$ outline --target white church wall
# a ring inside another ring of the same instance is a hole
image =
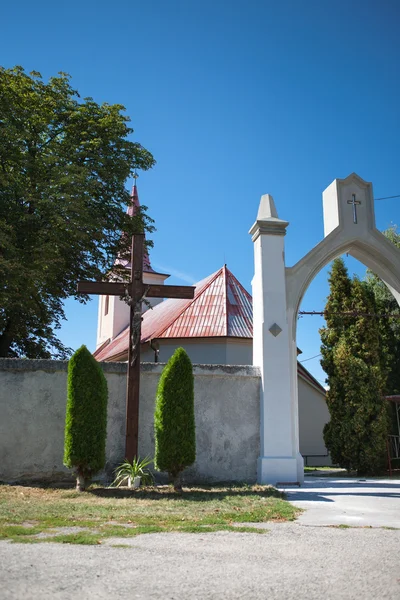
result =
[[[11,481],[36,479],[53,480],[69,478],[71,473],[63,466],[63,453],[67,374],[67,361],[0,359],[0,480]],[[212,366],[196,365],[194,369],[197,458],[195,465],[185,473],[187,481],[255,481],[257,459],[259,455],[259,425],[260,379],[258,369],[253,367]],[[109,387],[108,421],[106,455],[106,475],[109,479],[116,465],[124,460],[126,363],[102,363]],[[154,455],[153,414],[157,383],[162,370],[163,364],[142,364],[141,383],[139,437],[139,452],[141,456]]]
[[[98,327],[96,348],[97,347],[109,339],[113,339],[129,324],[129,306],[117,296],[99,296],[98,319]]]
[[[227,341],[226,352],[226,356],[227,364],[234,365],[245,365],[252,364],[253,344],[251,339],[229,338]]]
[[[305,462],[305,466],[330,466],[332,463],[323,439],[323,427],[330,419],[330,417],[325,398],[321,392],[316,389],[302,378],[298,377],[299,426],[300,450]]]
[[[238,338],[221,338],[221,341],[208,338],[192,340],[185,338],[180,339],[159,339],[159,362],[167,362],[177,348],[182,347],[186,350],[193,364],[213,364],[236,365],[247,365],[251,364],[252,358],[252,340],[242,340]],[[146,349],[142,350],[141,356],[143,362],[154,362],[154,351],[147,346]]]
[[[229,364],[227,361],[227,344],[224,338],[218,342],[208,338],[192,340],[184,338],[182,339],[159,339],[159,362],[167,362],[178,347],[183,347],[186,351],[193,364],[220,364],[224,365]],[[142,352],[141,357],[143,362],[154,362],[154,350],[148,348]],[[245,365],[250,363],[241,363]]]
[[[117,296],[112,296],[114,297],[110,297],[110,306],[112,305],[113,309],[112,326],[112,332],[111,339],[114,339],[129,323],[130,308],[127,303],[122,300]]]

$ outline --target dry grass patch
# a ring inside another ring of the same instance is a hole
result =
[[[39,540],[75,543],[100,543],[104,537],[127,537],[149,532],[174,531],[202,532],[224,530],[257,532],[252,528],[234,526],[235,523],[249,523],[293,520],[300,511],[284,500],[283,494],[269,486],[227,486],[221,485],[184,488],[183,494],[178,494],[169,486],[143,488],[136,490],[131,489],[92,487],[84,494],[70,489],[0,485],[0,539],[38,541],[37,534],[52,530],[57,535]],[[62,529],[75,526],[85,528],[84,532],[72,533]]]

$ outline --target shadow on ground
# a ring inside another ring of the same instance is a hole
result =
[[[161,487],[132,489],[110,488],[91,488],[86,492],[98,497],[111,498],[129,498],[134,497],[138,499],[142,498],[149,500],[165,500],[165,499],[203,502],[219,500],[229,497],[252,497],[256,496],[268,498],[268,497],[283,498],[283,493],[272,487],[262,488],[236,487],[220,489],[222,486],[209,487],[205,486],[195,489],[185,487],[182,493],[175,492],[169,487]]]
[[[348,496],[354,496],[368,498],[387,498],[400,499],[400,482],[381,482],[378,480],[350,480],[346,479],[340,480],[328,480],[324,477],[322,482],[317,480],[309,481],[306,480],[303,488],[293,489],[284,489],[287,496],[290,501],[322,502],[335,502],[335,497]]]

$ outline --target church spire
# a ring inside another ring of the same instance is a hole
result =
[[[134,185],[133,183],[131,194],[131,202],[129,206],[128,205],[127,214],[131,217],[135,215],[137,210],[140,206],[140,204],[139,199],[136,182],[137,176],[135,173]]]
[[[131,193],[131,202],[127,209],[127,214],[132,217],[136,214],[137,210],[140,208],[140,204],[136,182],[137,176],[135,172],[134,178],[134,182]],[[146,247],[144,247],[143,260],[143,271],[153,273],[154,271],[151,265],[149,255]],[[130,266],[130,262],[126,267]]]

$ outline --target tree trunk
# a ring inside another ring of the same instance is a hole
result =
[[[76,485],[76,490],[80,492],[81,492],[85,491],[87,483],[87,481],[82,472],[80,471],[77,472]]]
[[[179,473],[173,476],[173,480],[174,490],[177,492],[182,493],[181,475],[180,471]]]

